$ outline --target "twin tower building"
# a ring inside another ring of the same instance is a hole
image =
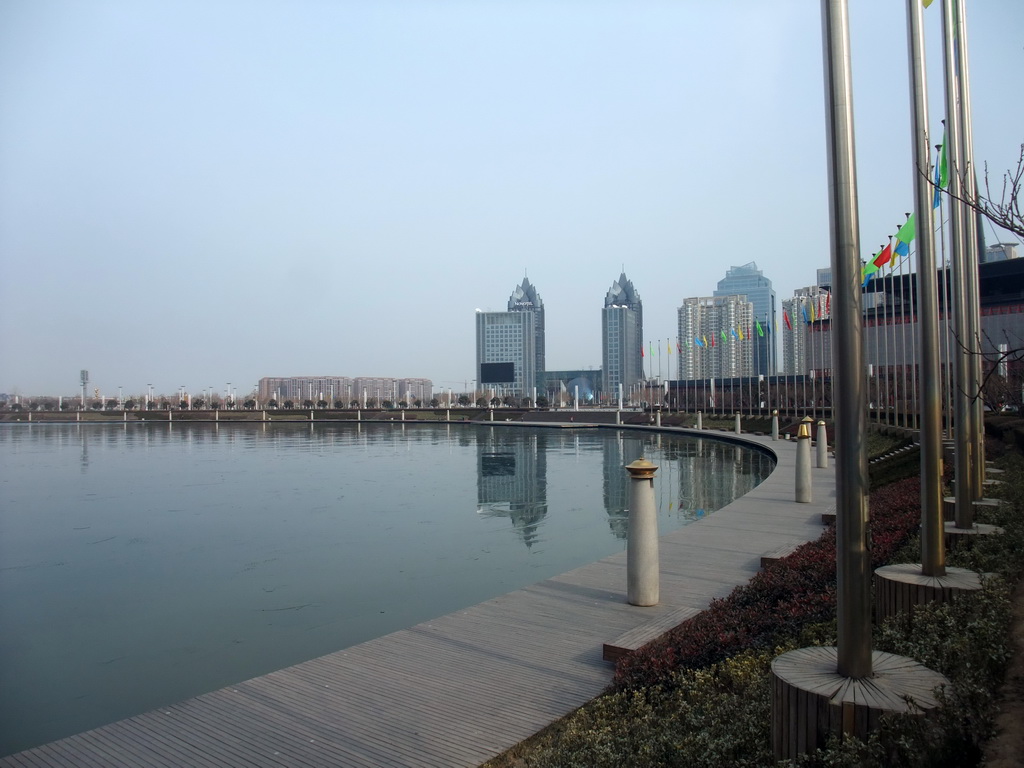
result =
[[[495,391],[536,402],[538,397],[547,397],[550,389],[558,389],[562,376],[548,374],[545,359],[545,323],[543,302],[535,287],[525,278],[509,297],[506,312],[487,312],[478,310],[476,317],[476,360],[479,389]],[[609,399],[615,399],[621,391],[627,393],[642,379],[642,336],[643,332],[642,303],[631,281],[622,273],[606,294],[602,314],[602,361],[601,392]]]
[[[678,309],[677,338],[658,342],[667,346],[668,377],[683,379],[727,378],[774,374],[776,367],[776,305],[771,283],[753,263],[730,268],[712,296],[687,298]],[[525,277],[509,298],[506,312],[476,311],[476,388],[500,396],[510,396],[535,403],[540,396],[550,400],[575,377],[592,376],[594,372],[548,370],[545,358],[545,307],[535,287]],[[621,396],[630,401],[638,387],[661,375],[660,352],[647,343],[648,358],[659,357],[658,367],[644,375],[643,304],[631,281],[622,273],[605,295],[601,324],[602,364],[599,381],[592,381],[599,401],[611,404]]]

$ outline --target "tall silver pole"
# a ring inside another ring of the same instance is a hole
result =
[[[965,220],[965,264],[967,268],[967,316],[971,326],[970,343],[971,355],[969,369],[971,385],[969,391],[972,396],[972,427],[971,432],[973,465],[972,470],[972,489],[975,500],[983,496],[984,466],[984,424],[983,403],[980,390],[983,378],[980,319],[979,265],[979,237],[977,225],[977,215],[972,211],[968,211]],[[958,4],[957,23],[959,79],[960,121],[962,135],[961,150],[961,166],[964,172],[964,191],[968,199],[977,199],[977,179],[973,158],[973,145],[969,67],[967,49],[966,10],[966,0],[960,0]]]
[[[862,325],[860,291],[861,273],[848,18],[847,0],[822,0],[823,38],[824,52],[832,265],[835,291],[834,374],[836,383],[837,495],[838,658],[837,673],[843,677],[864,678],[872,675],[870,582],[871,566],[867,537],[867,497],[868,484],[865,443],[866,421],[863,375]]]
[[[940,366],[939,361],[937,287],[932,214],[932,190],[930,184],[930,148],[923,24],[923,8],[920,0],[907,0],[908,36],[911,79],[913,171],[914,179],[916,235],[918,260],[917,279],[918,326],[921,369],[918,384],[920,389],[921,501],[922,517],[921,552],[923,576],[936,577],[945,575],[944,529],[942,483],[942,434]]]
[[[954,326],[958,343],[954,345],[955,363],[955,401],[954,414],[955,436],[955,517],[957,528],[973,528],[973,495],[971,421],[969,353],[965,348],[970,342],[970,324],[968,320],[967,287],[967,269],[964,257],[964,232],[965,206],[958,198],[962,197],[961,182],[961,132],[956,75],[956,53],[954,43],[955,20],[953,0],[943,0],[943,13],[947,156],[949,164],[950,257],[953,275],[952,294],[952,307],[955,314]]]

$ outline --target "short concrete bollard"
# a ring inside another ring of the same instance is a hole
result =
[[[742,434],[741,423],[741,416],[739,412],[736,412],[734,418],[734,430],[737,435]]]
[[[702,412],[698,411],[696,415],[696,430],[703,430],[702,417]]]
[[[799,503],[812,503],[811,451],[810,418],[806,416],[800,424],[797,439],[795,474],[795,500]]]
[[[404,410],[402,410],[401,413],[401,421],[403,421],[403,423],[406,419],[406,414]]]
[[[817,424],[816,443],[816,450],[817,468],[828,468],[828,447],[826,426],[824,420],[819,420]]]
[[[450,414],[450,409],[446,409],[445,416],[445,421],[450,423],[451,419]]]
[[[627,551],[627,602],[636,606],[653,606],[659,603],[659,558],[657,521],[653,485],[653,480],[658,467],[642,457],[625,467],[630,475],[630,500]]]
[[[661,427],[661,417],[662,415],[660,410],[656,412],[656,425],[657,427]]]
[[[493,422],[494,418],[494,414],[493,410],[489,410],[488,413],[489,421]]]
[[[361,410],[357,409],[356,419],[357,421],[361,421]]]
[[[616,411],[616,425],[620,425],[621,423],[621,411]]]
[[[777,441],[779,438],[779,419],[777,410],[773,410],[772,418],[771,437],[772,441]]]

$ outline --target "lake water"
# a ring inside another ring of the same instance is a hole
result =
[[[33,746],[334,651],[497,596],[624,549],[629,481],[623,466],[643,455],[660,467],[654,484],[660,529],[665,533],[720,508],[757,485],[774,467],[767,455],[714,440],[612,430],[380,424],[11,425],[0,431],[0,755]]]

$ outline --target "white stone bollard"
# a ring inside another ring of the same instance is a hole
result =
[[[489,421],[493,422],[494,418],[494,414],[493,409],[492,409],[488,411]]]
[[[616,411],[616,424],[619,425],[621,424],[621,411]]]
[[[734,419],[734,430],[737,435],[742,434],[741,423],[741,416],[739,412],[736,411]]]
[[[816,452],[817,468],[828,468],[828,447],[826,426],[824,420],[819,420],[817,424],[816,443]]]
[[[405,410],[402,410],[401,413],[401,421],[403,421],[403,423],[406,419],[406,415]]]
[[[702,412],[698,411],[696,415],[696,430],[703,430],[702,419]]]
[[[795,500],[799,503],[812,503],[811,449],[810,417],[805,417],[800,424],[797,439],[795,473]]]
[[[773,409],[771,432],[771,439],[776,442],[779,438],[779,424],[778,411]]]
[[[357,409],[357,421],[361,421],[361,410],[359,409]]]
[[[446,422],[450,422],[451,421],[450,414],[450,409],[447,409],[445,418]]]
[[[659,559],[657,518],[653,486],[653,480],[658,467],[642,457],[624,468],[630,473],[630,500],[627,551],[627,600],[629,604],[639,606],[653,606],[659,603]]]
[[[660,410],[656,412],[656,425],[657,427],[661,427],[661,417],[662,415]]]

